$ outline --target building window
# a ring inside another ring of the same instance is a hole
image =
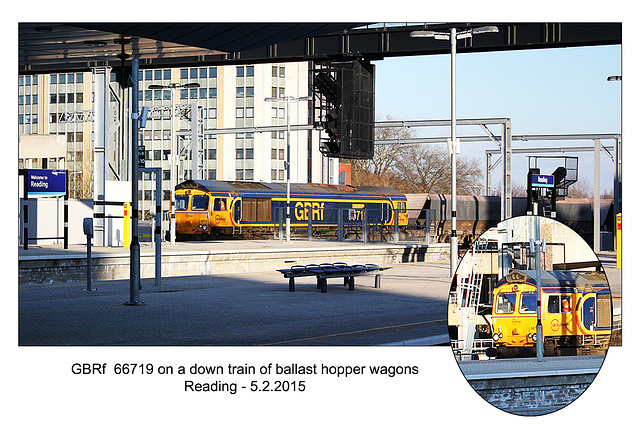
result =
[[[236,108],[236,118],[244,118],[244,108]]]
[[[236,159],[244,159],[244,149],[236,149]]]
[[[243,98],[244,96],[244,87],[238,87],[236,90],[236,97],[239,98]]]
[[[244,77],[244,70],[245,72],[244,66],[237,66],[236,69],[236,77]]]

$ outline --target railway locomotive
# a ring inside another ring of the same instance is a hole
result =
[[[278,183],[220,181],[206,180],[201,181],[189,180],[176,186],[175,196],[176,237],[188,237],[203,238],[237,234],[251,237],[273,233],[275,227],[284,222],[286,207],[286,185]],[[383,187],[356,187],[341,185],[309,184],[291,184],[290,191],[291,228],[308,227],[310,218],[314,229],[337,227],[339,221],[346,226],[350,224],[362,224],[365,216],[368,224],[374,223],[384,226],[407,225],[406,197],[395,189]]]
[[[541,317],[545,356],[562,355],[604,354],[609,346],[612,323],[611,293],[605,274],[596,272],[558,271],[541,271]],[[514,270],[497,283],[493,291],[493,303],[490,323],[495,347],[488,355],[507,357],[535,356],[536,348],[537,301],[535,280],[536,271]]]

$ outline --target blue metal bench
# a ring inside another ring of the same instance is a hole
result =
[[[317,280],[317,288],[323,293],[327,293],[327,279],[332,278],[344,278],[344,285],[349,287],[349,291],[354,291],[354,277],[358,276],[375,275],[375,288],[380,288],[380,278],[383,272],[392,267],[380,267],[374,264],[354,265],[348,265],[342,262],[334,263],[310,264],[304,266],[300,265],[295,265],[290,268],[276,270],[284,275],[284,277],[289,279],[289,292],[295,292],[295,279],[301,277],[307,277],[316,276]]]

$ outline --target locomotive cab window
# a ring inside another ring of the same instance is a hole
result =
[[[497,297],[496,308],[496,312],[502,314],[510,314],[514,312],[515,302],[516,298],[516,294],[511,292],[512,293],[499,293]]]
[[[528,292],[522,294],[521,299],[520,309],[520,313],[525,313],[536,312],[537,302],[536,292]]]
[[[547,308],[547,312],[553,314],[571,312],[571,300],[570,296],[566,295],[550,295],[548,298]]]
[[[193,196],[192,197],[191,206],[191,210],[196,211],[196,210],[201,211],[208,210],[209,200],[209,196],[207,195],[195,195]]]
[[[214,202],[213,209],[215,211],[226,211],[226,203],[224,198],[214,198]]]
[[[176,208],[174,208],[178,211],[186,211],[188,208],[188,196],[176,196],[175,198]]]

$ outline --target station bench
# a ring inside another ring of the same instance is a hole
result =
[[[374,264],[356,265],[348,265],[342,262],[334,263],[310,264],[304,266],[302,265],[295,265],[290,268],[276,270],[284,275],[284,277],[289,279],[289,292],[295,292],[295,279],[301,277],[307,277],[316,276],[317,280],[317,288],[323,293],[327,293],[327,279],[332,278],[344,278],[344,285],[349,287],[349,291],[354,291],[354,277],[359,276],[364,276],[375,275],[375,288],[380,288],[380,279],[384,271],[392,267],[380,267]]]

